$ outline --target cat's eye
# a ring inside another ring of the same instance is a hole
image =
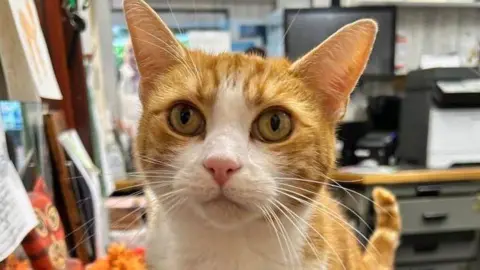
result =
[[[292,132],[293,126],[291,118],[289,114],[283,110],[279,109],[269,109],[260,114],[260,115],[254,123],[252,130],[252,134],[259,139],[266,142],[278,142],[287,139]]]
[[[205,123],[203,116],[196,108],[191,105],[183,103],[174,105],[168,117],[169,123],[172,129],[176,132],[182,135],[187,136],[195,136],[200,134],[204,131]]]

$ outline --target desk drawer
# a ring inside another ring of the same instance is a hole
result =
[[[480,199],[474,196],[466,196],[464,197],[434,198],[404,199],[399,201],[400,210],[403,224],[403,234],[407,234],[429,233],[480,229]]]
[[[407,266],[397,267],[396,270],[474,270],[473,266],[469,263],[466,263],[460,262],[458,263],[447,263],[430,265],[414,266]]]
[[[477,255],[479,244],[479,236],[477,232],[472,231],[470,232],[456,232],[440,234],[414,235],[402,237],[401,244],[397,252],[396,262],[400,265],[443,261],[466,261],[472,259]]]

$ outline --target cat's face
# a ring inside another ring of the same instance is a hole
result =
[[[284,203],[287,198],[284,189],[292,190],[286,184],[295,184],[291,177],[322,180],[333,163],[334,124],[327,120],[315,95],[293,74],[288,71],[290,64],[284,61],[269,61],[257,57],[242,55],[229,55],[209,56],[198,53],[190,53],[194,64],[190,67],[179,65],[176,69],[153,82],[157,86],[144,101],[144,109],[139,130],[138,150],[143,170],[148,173],[157,170],[169,171],[164,181],[171,181],[171,185],[151,185],[161,195],[175,190],[178,200],[186,200],[183,207],[188,207],[218,226],[238,225],[245,221],[261,216],[263,207],[269,207],[277,199]],[[301,187],[316,191],[319,185],[300,182]]]
[[[326,42],[293,64],[285,60],[266,60],[255,56],[224,54],[213,56],[198,52],[191,52],[179,45],[168,29],[141,0],[125,1],[126,14],[139,67],[142,76],[141,95],[143,110],[137,141],[138,160],[158,199],[168,209],[181,208],[219,228],[235,228],[252,220],[263,218],[266,211],[283,212],[281,205],[298,205],[314,195],[322,185],[334,163],[335,124],[343,113],[349,95],[364,67],[372,46],[377,26],[372,21],[364,21],[348,26]]]

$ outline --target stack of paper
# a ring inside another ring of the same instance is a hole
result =
[[[25,236],[36,226],[38,222],[23,184],[15,168],[9,158],[6,146],[3,127],[0,118],[0,262],[7,257],[18,247]]]

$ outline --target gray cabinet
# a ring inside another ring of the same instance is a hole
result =
[[[403,221],[403,227],[401,243],[397,251],[396,270],[480,270],[480,181],[470,182],[448,182],[442,183],[386,185],[382,186],[389,189],[397,196]],[[357,213],[348,215],[356,225],[361,233],[368,237],[371,232],[368,227],[374,227],[375,217],[372,203],[361,196],[363,195],[371,199],[371,192],[375,186],[347,186],[359,194],[345,192],[341,190],[335,191],[343,202]],[[364,221],[359,220],[359,215]]]
[[[471,263],[465,262],[462,262],[458,263],[446,263],[438,264],[424,265],[410,266],[406,266],[395,268],[398,270],[476,270],[479,268],[474,268],[474,265]]]
[[[400,199],[399,204],[402,217],[403,229],[403,234],[413,234],[454,231],[477,230],[480,228],[480,212],[475,208],[478,199],[472,195],[468,196],[448,197],[428,197],[408,199]]]

